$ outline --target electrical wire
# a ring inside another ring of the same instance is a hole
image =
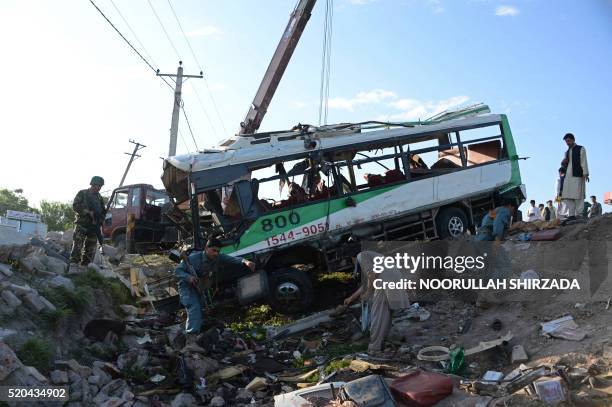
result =
[[[168,3],[173,14],[182,34],[186,41],[189,49],[194,59],[200,70],[201,71],[203,71],[202,67],[197,58],[192,47],[190,42],[183,29],[179,19],[170,0],[167,0]]]
[[[199,94],[196,87],[191,82],[191,86],[195,94],[199,104],[207,120],[213,131],[214,136],[217,137],[217,131],[208,113],[204,107],[203,103]]]
[[[157,74],[157,70],[153,66],[131,43],[117,28],[110,20],[94,2],[93,0],[90,0],[90,2],[116,32],[129,46],[137,55],[151,70]],[[174,92],[174,88],[164,77],[160,77],[164,83],[170,87]]]
[[[174,50],[178,59],[180,60],[182,59],[178,51],[168,33],[164,25],[156,11],[151,1],[152,0],[147,0],[149,5],[155,16],[167,38],[171,46]]]
[[[210,98],[212,102],[214,109],[223,129],[224,135],[227,135],[227,131],[225,127],[224,122],[219,112],[216,102],[210,89],[205,76],[203,79]]]
[[[182,100],[180,106],[186,121],[189,131],[197,151],[199,151],[195,137],[193,133],[192,128],[185,110],[184,107],[184,103]]]
[[[113,0],[109,0],[114,8],[122,20],[134,37],[138,44],[139,44],[143,51],[154,66],[158,66],[158,65],[151,56],[137,35],[119,9]]]
[[[203,69],[194,51],[190,41],[183,28],[171,2],[171,0],[167,0],[170,7],[181,32],[187,44],[192,56],[198,67],[201,72],[203,72]],[[219,112],[216,102],[210,89],[206,77],[203,77],[204,82],[218,119],[223,129],[224,134],[228,134],[227,133],[224,122]],[[192,86],[199,100],[201,106],[205,113],[208,120],[211,125],[216,137],[217,133],[216,130],[212,124],[210,118],[204,109],[201,99],[197,93],[195,86]]]
[[[187,152],[189,152],[189,148],[186,142],[180,129],[179,127],[178,132],[184,145],[186,153]]]

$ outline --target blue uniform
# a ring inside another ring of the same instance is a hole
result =
[[[187,312],[186,333],[198,333],[203,323],[202,310],[202,300],[196,288],[189,283],[190,274],[184,261],[175,269],[175,275],[178,280],[178,289],[181,303],[185,307]],[[209,259],[204,252],[193,252],[189,257],[190,262],[197,274],[199,278],[207,274],[213,278],[219,280],[218,270],[219,266],[238,265],[243,264],[243,259],[230,256],[224,254],[220,254],[213,260]]]
[[[494,209],[495,213],[495,217],[493,219],[488,213],[483,219],[480,227],[477,232],[475,240],[482,241],[493,241],[497,237],[503,239],[506,231],[510,225],[511,217],[511,212],[507,207],[503,206]]]

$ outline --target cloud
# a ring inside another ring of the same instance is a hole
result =
[[[381,119],[393,121],[397,120],[401,121],[406,120],[424,120],[436,114],[459,106],[470,100],[470,97],[462,95],[460,96],[454,96],[446,99],[435,101],[424,101],[413,99],[399,99],[387,104],[388,106],[402,111],[402,112],[381,117]]]
[[[185,36],[190,37],[200,37],[213,36],[221,33],[220,29],[218,27],[210,25],[206,25],[191,31],[186,32]]]
[[[426,101],[408,98],[399,98],[396,92],[380,89],[375,89],[369,91],[359,92],[354,98],[337,97],[328,99],[329,108],[333,109],[344,110],[352,112],[358,107],[363,106],[370,106],[381,105],[399,112],[379,117],[382,120],[412,120],[425,119],[443,111],[451,109],[463,104],[471,98],[464,95],[455,96],[441,100],[432,100]]]
[[[445,12],[445,8],[443,6],[441,2],[441,0],[427,0],[427,4],[432,8],[432,12],[435,14],[439,14]]]
[[[338,109],[350,111],[353,111],[356,106],[370,104],[379,104],[386,100],[396,99],[398,97],[394,92],[381,89],[376,89],[366,92],[360,92],[353,98],[348,99],[341,97],[330,98],[328,102],[328,106],[333,109]]]
[[[511,6],[499,6],[496,8],[495,15],[498,16],[509,16],[513,17],[519,14],[519,10],[515,7]]]
[[[348,0],[349,3],[353,5],[364,5],[372,3],[378,0]]]
[[[293,107],[298,109],[302,109],[308,106],[309,105],[305,102],[301,101],[294,101],[291,103]]]

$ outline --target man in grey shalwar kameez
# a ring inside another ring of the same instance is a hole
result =
[[[362,251],[356,256],[355,267],[361,269],[361,285],[359,289],[344,301],[344,305],[347,306],[359,298],[363,301],[368,301],[370,305],[370,336],[368,352],[380,352],[383,348],[384,342],[388,335],[392,324],[392,312],[410,307],[408,292],[406,290],[390,289],[374,289],[374,281],[379,278],[384,282],[400,282],[402,278],[402,272],[394,268],[390,269],[385,268],[381,274],[373,272],[374,258],[379,256],[384,257],[384,255],[373,251]]]
[[[561,199],[565,207],[565,210],[569,220],[582,216],[583,203],[585,198],[586,182],[589,182],[589,174],[586,150],[583,146],[577,145],[573,134],[568,133],[563,137],[568,147],[565,157],[562,164],[566,169],[563,185]]]

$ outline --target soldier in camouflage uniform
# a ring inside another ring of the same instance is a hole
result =
[[[75,226],[73,240],[73,244],[70,257],[71,266],[78,266],[78,264],[85,266],[92,262],[94,258],[97,242],[96,228],[100,227],[106,213],[103,200],[99,192],[104,183],[103,177],[94,176],[91,180],[89,189],[80,190],[74,199],[73,204],[73,209],[75,213]]]

